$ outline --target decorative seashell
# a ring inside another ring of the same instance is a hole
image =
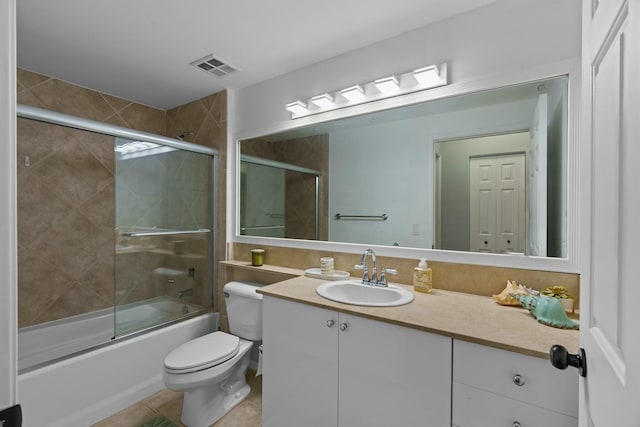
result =
[[[541,323],[550,326],[563,329],[579,329],[579,324],[570,319],[567,315],[561,302],[556,298],[541,295],[521,294],[512,294],[513,297],[521,303],[524,308],[528,309],[531,314]]]
[[[514,294],[527,294],[527,288],[521,285],[518,285],[514,282],[507,280],[507,284],[505,288],[501,293],[497,295],[493,295],[493,297],[499,304],[504,305],[520,305],[520,302],[511,295]]]
[[[526,291],[526,293],[530,294],[531,295],[538,296],[542,293],[541,292],[525,286],[521,284],[518,286]]]

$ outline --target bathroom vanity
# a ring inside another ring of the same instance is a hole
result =
[[[263,363],[263,425],[268,426],[397,425],[398,419],[403,419],[403,425],[418,426],[428,417],[436,425],[447,425],[450,415],[451,373],[451,340],[447,337],[324,308],[315,307],[264,295],[263,310],[265,352]]]
[[[579,332],[552,328],[540,324],[523,308],[499,306],[489,297],[437,290],[428,295],[416,293],[414,302],[396,307],[368,307],[343,304],[324,299],[315,290],[324,281],[305,277],[297,277],[261,288],[264,295],[263,427],[290,425],[321,426],[386,426],[390,425],[475,427],[482,426],[577,426],[578,396],[578,375],[572,371],[558,371],[548,361],[548,349],[556,343],[577,350]]]

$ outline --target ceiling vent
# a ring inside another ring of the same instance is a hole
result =
[[[217,58],[212,54],[209,55],[194,61],[189,64],[192,65],[204,71],[215,75],[219,77],[223,77],[234,72],[239,71],[238,69],[221,60]]]

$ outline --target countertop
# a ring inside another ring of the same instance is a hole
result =
[[[431,294],[415,293],[412,286],[392,283],[404,287],[414,293],[415,300],[407,305],[392,307],[369,307],[349,305],[328,300],[316,294],[316,288],[323,280],[300,276],[260,288],[257,292],[270,296],[360,316],[484,345],[546,359],[551,345],[558,344],[565,346],[572,354],[579,348],[579,331],[554,328],[541,324],[525,309],[521,307],[499,305],[490,297],[434,289]]]

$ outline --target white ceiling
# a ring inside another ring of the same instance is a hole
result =
[[[19,0],[17,4],[17,46],[18,66],[82,86],[158,108],[168,109],[228,88],[242,88],[406,32],[489,3],[496,0],[318,0],[54,0]],[[193,61],[211,53],[242,71],[220,78],[188,65]]]

